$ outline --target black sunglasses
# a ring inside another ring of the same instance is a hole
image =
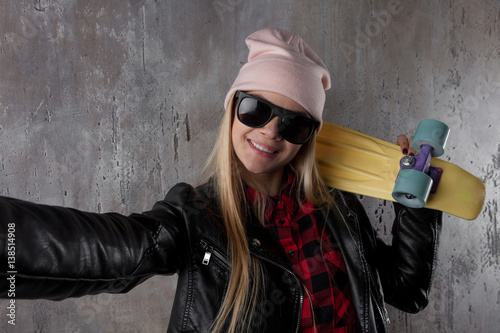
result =
[[[320,123],[313,119],[285,109],[251,95],[245,93],[240,90],[235,93],[237,112],[237,116],[240,122],[249,127],[256,128],[263,127],[275,116],[279,116],[279,132],[285,140],[293,144],[303,144],[307,142]]]

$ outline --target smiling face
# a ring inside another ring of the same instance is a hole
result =
[[[238,158],[248,171],[263,176],[271,184],[281,184],[283,177],[283,172],[284,168],[296,155],[302,145],[293,144],[282,138],[279,132],[279,118],[275,117],[268,123],[264,126],[259,128],[251,128],[241,123],[235,115],[232,128],[232,141],[234,150]],[[250,91],[248,94],[261,98],[275,105],[304,115],[308,115],[306,110],[299,104],[292,100],[284,96],[274,93],[262,91]]]

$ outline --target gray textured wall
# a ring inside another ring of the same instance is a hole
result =
[[[390,308],[393,332],[497,332],[500,325],[500,240],[498,198],[500,155],[499,113],[500,95],[500,6],[497,0],[452,1],[356,0],[272,1],[268,0],[110,1],[43,0],[21,1],[0,0],[0,194],[98,212],[115,211],[126,214],[147,209],[178,181],[194,182],[214,142],[225,93],[247,55],[243,37],[260,28],[273,25],[300,33],[320,55],[332,72],[333,86],[327,95],[325,119],[393,142],[399,133],[411,133],[422,118],[433,117],[448,123],[452,130],[445,158],[482,177],[488,189],[484,212],[473,223],[446,215],[431,302],[425,311],[411,316]],[[102,295],[62,301],[17,301],[16,327],[7,324],[6,300],[0,301],[0,332],[165,332],[176,282],[176,277],[155,277],[126,295]],[[387,236],[392,213],[388,203],[366,198],[366,208],[381,232]]]

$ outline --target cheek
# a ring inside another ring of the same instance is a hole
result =
[[[240,147],[245,140],[245,136],[249,129],[249,128],[243,125],[236,120],[233,123],[231,132],[231,136],[233,148],[237,152]]]

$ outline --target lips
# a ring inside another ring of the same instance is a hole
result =
[[[278,152],[279,151],[275,150],[268,146],[266,147],[261,144],[259,144],[254,141],[250,139],[247,141],[249,141],[252,147],[259,151],[269,154],[274,154]]]

